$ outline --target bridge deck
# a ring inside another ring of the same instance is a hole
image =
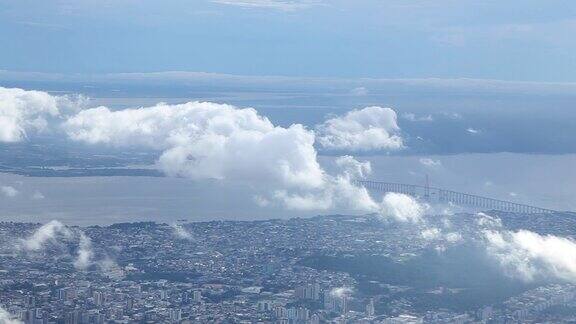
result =
[[[550,213],[555,212],[554,210],[523,204],[486,197],[464,193],[433,187],[421,186],[417,185],[366,180],[355,180],[354,183],[367,189],[385,192],[394,192],[422,198],[429,201],[437,201],[441,203],[451,202],[458,205],[510,212],[527,213]]]

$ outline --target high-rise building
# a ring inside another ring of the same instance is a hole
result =
[[[120,280],[124,278],[125,277],[125,273],[123,269],[117,265],[115,264],[114,264],[108,268],[106,272],[106,276],[109,278],[113,280]]]
[[[104,295],[102,292],[96,291],[92,293],[92,295],[94,302],[95,305],[97,306],[101,306],[104,302]]]
[[[129,297],[128,299],[127,297],[126,304],[126,310],[128,311],[132,311],[134,304],[134,299]]]
[[[320,300],[320,287],[318,283],[313,284],[297,287],[295,290],[295,296],[300,299]]]
[[[309,320],[310,312],[307,308],[301,307],[297,307],[299,308],[289,308],[287,311],[287,319],[291,321],[301,322],[302,321],[307,321]]]
[[[202,300],[202,295],[200,290],[194,290],[193,293],[193,301],[196,302],[201,302]]]
[[[349,311],[348,298],[347,296],[342,296],[340,302],[340,306],[341,314],[345,314]]]
[[[286,319],[287,317],[287,311],[285,307],[278,305],[274,307],[273,312],[274,310],[274,315],[276,319]]]
[[[325,291],[324,294],[324,309],[330,312],[330,311],[334,311],[336,308],[336,301],[334,297],[332,295],[330,291]]]
[[[267,312],[272,311],[273,302],[269,300],[262,300],[264,301],[259,301],[257,304],[258,311],[261,312]]]
[[[181,321],[182,318],[181,313],[181,309],[177,308],[179,309],[171,309],[170,312],[170,320],[173,322],[177,322]]]
[[[477,316],[479,320],[485,321],[489,319],[490,319],[493,314],[493,310],[491,306],[487,306],[477,311]]]
[[[68,324],[79,324],[81,321],[82,316],[82,312],[79,310],[76,309],[66,313],[65,318],[65,323]]]
[[[319,315],[317,314],[313,314],[310,318],[310,322],[308,323],[313,324],[320,324],[321,320]]]
[[[58,289],[57,293],[58,297],[58,299],[63,300],[67,299],[68,295],[68,288],[65,287],[63,288]]]
[[[26,305],[28,308],[35,307],[36,305],[36,300],[35,296],[27,296],[26,301]]]
[[[181,296],[181,300],[183,305],[185,305],[189,304],[191,299],[188,291],[184,291]]]
[[[371,317],[373,317],[375,313],[374,301],[373,298],[370,298],[368,303],[366,306],[366,316]]]

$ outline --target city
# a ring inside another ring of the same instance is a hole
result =
[[[432,249],[429,241],[411,227],[383,223],[375,216],[320,216],[309,219],[254,221],[220,221],[173,224],[164,224],[148,222],[115,224],[109,226],[71,227],[69,231],[90,237],[91,245],[89,264],[80,270],[75,259],[79,249],[74,235],[52,236],[42,249],[26,251],[16,246],[25,239],[14,233],[27,233],[32,236],[39,225],[26,223],[0,223],[2,248],[0,262],[0,305],[15,318],[25,323],[119,323],[142,322],[205,323],[322,323],[499,323],[537,321],[568,322],[576,319],[576,285],[551,282],[516,286],[511,292],[476,300],[475,295],[485,294],[471,282],[469,287],[460,287],[453,283],[435,283],[436,279],[430,278],[422,285],[416,281],[411,285],[398,273],[387,272],[386,277],[369,277],[353,270],[335,271],[328,263],[322,266],[314,258],[359,258],[385,258],[395,264],[405,264]],[[565,230],[576,225],[576,220],[564,217],[564,223],[551,226],[562,214],[541,224],[546,233]],[[454,227],[462,229],[462,233],[472,227],[473,215],[459,214],[451,217]],[[505,225],[513,227],[523,215],[507,214],[501,216]],[[467,300],[468,304],[458,305],[452,298]],[[466,290],[470,290],[473,296],[466,296]]]

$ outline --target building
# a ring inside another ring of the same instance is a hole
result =
[[[318,283],[297,287],[295,290],[295,296],[300,299],[319,300],[320,298],[320,287]]]
[[[372,317],[375,315],[375,311],[374,302],[373,298],[370,298],[368,303],[366,306],[366,316],[368,317]]]

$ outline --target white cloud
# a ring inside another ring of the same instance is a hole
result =
[[[27,137],[29,132],[42,132],[48,129],[49,124],[52,120],[57,119],[63,114],[74,109],[82,104],[84,99],[80,97],[74,100],[65,96],[53,96],[45,92],[39,91],[31,91],[15,88],[6,88],[0,87],[0,142],[18,142]]]
[[[0,186],[0,193],[4,196],[8,198],[12,198],[16,197],[19,193],[19,191],[13,187],[11,186]]]
[[[471,134],[476,134],[480,133],[480,131],[476,129],[472,128],[468,128],[466,131]]]
[[[438,228],[434,227],[430,228],[427,228],[421,231],[421,237],[426,240],[436,240],[440,238],[441,236],[441,232]]]
[[[14,316],[4,309],[5,308],[0,307],[0,324],[21,324],[23,323]]]
[[[368,95],[369,92],[367,88],[363,87],[355,87],[357,88],[353,88],[350,92],[353,96],[364,96]]]
[[[347,155],[348,156],[341,156],[336,159],[336,165],[342,170],[343,174],[351,178],[363,178],[371,173],[372,170],[370,162],[360,162],[351,156]]]
[[[255,189],[265,192],[260,196],[259,202],[274,199],[290,208],[326,210],[338,206],[358,211],[372,212],[378,209],[365,189],[352,185],[351,179],[361,177],[370,172],[370,164],[356,161],[351,157],[342,157],[336,161],[341,173],[334,175],[328,174],[317,161],[317,153],[314,147],[315,133],[298,124],[287,127],[274,126],[269,120],[250,108],[240,109],[233,106],[206,102],[190,102],[185,104],[173,105],[161,104],[151,107],[113,111],[105,107],[84,110],[67,120],[63,127],[70,138],[87,143],[100,143],[118,146],[145,146],[162,152],[157,164],[169,176],[179,176],[195,179],[217,179],[249,182]]]
[[[430,158],[420,158],[419,161],[423,166],[434,168],[443,166],[440,160],[434,160]]]
[[[378,204],[374,202],[369,193],[365,188],[356,186],[351,183],[350,179],[344,176],[338,176],[334,177],[326,177],[326,182],[321,188],[291,193],[284,190],[279,190],[275,191],[274,198],[283,202],[286,207],[290,209],[309,210],[323,210],[336,209],[346,212],[378,212],[379,208]]]
[[[72,139],[91,143],[104,143],[120,146],[139,145],[158,149],[163,152],[159,160],[159,167],[169,175],[189,177],[195,179],[211,178],[222,179],[249,179],[256,182],[262,179],[290,185],[316,187],[322,184],[323,171],[316,160],[316,153],[313,147],[314,134],[300,125],[293,125],[287,128],[275,127],[267,118],[260,116],[253,108],[239,109],[233,106],[202,102],[191,102],[180,105],[171,105],[161,104],[151,107],[118,111],[110,111],[106,106],[85,110],[69,119],[64,125],[65,130]]]
[[[452,232],[445,234],[445,236],[444,236],[447,242],[452,243],[454,243],[462,241],[463,239],[461,234],[457,232]]]
[[[76,257],[73,262],[73,266],[78,270],[84,271],[91,267],[92,265],[96,266],[99,271],[108,276],[113,272],[117,272],[121,273],[122,271],[115,261],[107,255],[102,256],[97,259],[93,246],[92,240],[87,235],[80,231],[78,238],[78,246],[77,253]]]
[[[473,242],[479,245],[487,254],[502,270],[508,276],[528,282],[539,280],[562,280],[576,284],[576,243],[573,239],[551,235],[543,235],[527,230],[512,231],[504,229],[500,219],[483,213],[478,213],[465,239],[461,232],[453,231],[445,233],[437,227],[430,227],[420,230],[420,236],[427,241],[455,244],[464,241]],[[440,245],[438,250],[443,251],[447,247]]]
[[[397,115],[393,109],[373,106],[357,110],[353,110],[342,116],[329,119],[322,124],[317,126],[318,138],[319,143],[326,149],[354,151],[387,150],[395,150],[403,148],[403,141],[399,134],[400,129],[397,124]]]
[[[173,230],[174,235],[178,238],[181,239],[189,240],[192,239],[192,236],[185,228],[178,224],[172,224],[171,226]]]
[[[336,159],[337,174],[329,174],[320,166],[314,145],[316,138],[315,133],[298,124],[287,127],[276,126],[251,108],[242,109],[229,105],[206,102],[190,102],[176,105],[160,104],[150,107],[112,111],[106,107],[86,109],[71,117],[62,126],[71,139],[94,144],[107,144],[120,147],[129,146],[141,146],[159,150],[161,154],[158,163],[159,168],[169,176],[179,176],[195,179],[214,179],[248,182],[256,192],[255,203],[266,206],[277,203],[291,209],[310,210],[324,210],[337,209],[344,212],[385,212],[401,220],[413,221],[422,213],[417,202],[392,196],[384,199],[383,206],[374,201],[366,189],[353,184],[354,179],[364,177],[371,172],[370,163],[360,162],[349,155]],[[329,144],[347,142],[347,148],[398,148],[402,146],[401,137],[391,134],[398,131],[395,112],[389,108],[370,107],[350,112],[342,117],[330,119],[319,128],[322,134],[319,140]],[[411,203],[406,206],[400,204]]]
[[[476,215],[475,224],[479,227],[485,229],[498,229],[502,227],[502,223],[500,218],[496,217],[493,217],[482,212],[480,212]]]
[[[80,230],[69,229],[63,224],[57,220],[53,220],[41,226],[31,235],[25,239],[21,239],[15,246],[15,249],[20,252],[26,253],[41,252],[50,245],[62,247],[62,240],[67,240],[68,243],[74,242],[78,242],[77,250],[72,265],[78,270],[86,270],[93,265],[100,271],[107,275],[113,272],[120,272],[117,264],[106,255],[102,258],[96,258],[96,254],[93,248],[92,240]],[[73,256],[64,251],[66,250],[61,250],[62,256],[71,257]]]
[[[246,8],[258,8],[273,9],[285,11],[291,11],[308,8],[315,5],[319,5],[322,1],[306,0],[213,0],[211,2],[226,5],[231,5]]]
[[[339,287],[331,289],[330,294],[332,297],[337,298],[349,297],[353,292],[353,289],[349,287]]]
[[[417,116],[413,113],[404,113],[402,116],[402,118],[412,122],[430,122],[434,121],[433,117],[431,115],[421,116]]]
[[[94,253],[92,249],[92,242],[90,238],[83,233],[80,233],[79,248],[77,253],[77,257],[74,261],[74,267],[80,270],[85,270],[92,264],[93,256],[94,258]]]
[[[447,233],[441,229],[437,227],[431,227],[421,230],[420,235],[424,240],[429,241],[434,241],[441,244],[436,247],[442,247],[441,250],[443,250],[447,247],[443,244],[454,244],[463,241],[462,235],[458,232],[449,232]],[[444,227],[450,227],[450,224],[444,224]]]
[[[267,207],[271,205],[271,204],[270,200],[265,197],[259,195],[255,195],[253,198],[255,203],[260,207]]]
[[[380,213],[382,217],[388,217],[403,222],[411,222],[415,223],[420,222],[427,207],[418,202],[416,199],[404,194],[396,193],[386,193],[380,206]]]
[[[313,210],[316,209],[320,210],[337,209],[345,211],[375,212],[379,210],[379,206],[372,198],[366,188],[355,186],[351,180],[363,178],[371,173],[371,166],[369,162],[359,162],[351,156],[342,156],[336,159],[336,164],[340,172],[336,175],[325,175],[325,180],[322,187],[315,189],[302,191],[290,194],[282,190],[275,191],[275,197],[284,202],[285,206],[291,209]]]
[[[69,237],[71,234],[69,230],[60,222],[56,220],[53,220],[43,225],[34,232],[31,236],[26,239],[21,241],[21,245],[19,247],[27,251],[39,251],[43,249],[46,244],[52,243],[56,243],[56,239],[60,236]]]
[[[105,275],[113,279],[120,279],[124,277],[125,273],[123,269],[112,259],[108,257],[106,257],[98,262],[97,265],[98,266],[100,271]]]
[[[45,197],[42,192],[38,191],[35,191],[32,196],[32,199],[37,200],[41,200],[45,198]]]
[[[543,236],[533,232],[525,230],[521,230],[516,232],[508,231],[501,231],[487,230],[483,232],[487,251],[489,255],[495,259],[508,275],[527,281],[555,278],[571,282],[576,282],[576,242],[571,239],[548,235]]]

